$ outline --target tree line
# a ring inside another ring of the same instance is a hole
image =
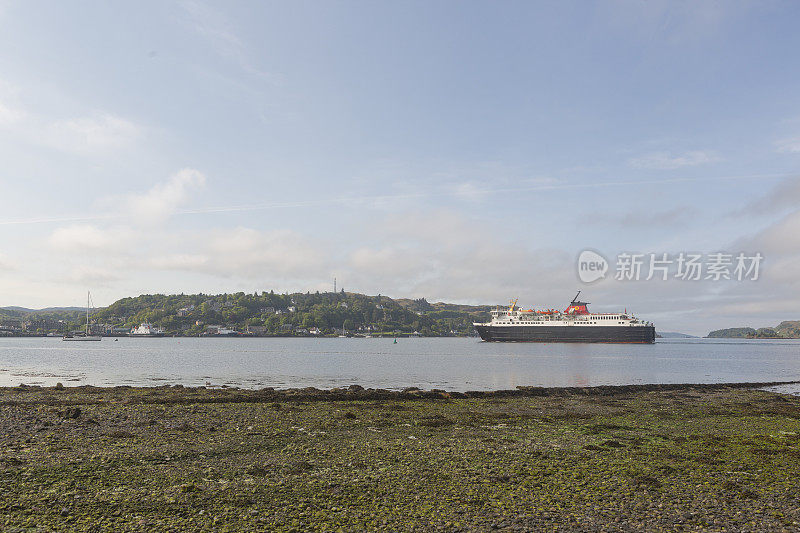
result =
[[[204,334],[214,324],[245,332],[267,335],[303,335],[313,331],[322,335],[341,334],[343,330],[350,334],[415,333],[428,336],[473,335],[472,322],[488,320],[489,306],[464,306],[438,303],[432,305],[424,299],[412,300],[397,300],[384,296],[370,296],[356,293],[340,292],[277,294],[271,291],[258,293],[171,295],[155,294],[124,298],[92,314],[92,321],[113,326],[129,328],[145,322],[164,328],[167,334],[196,336]]]

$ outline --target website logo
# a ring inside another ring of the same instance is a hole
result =
[[[642,281],[659,280],[666,281],[672,279],[687,281],[709,280],[714,281],[756,281],[760,278],[762,264],[764,257],[761,253],[739,253],[719,252],[705,254],[689,252],[669,253],[643,253],[624,252],[617,254],[613,270],[613,278],[618,281]],[[597,251],[586,249],[579,254],[577,262],[578,278],[586,284],[605,278],[610,268],[608,260]]]
[[[591,283],[600,279],[604,278],[609,268],[609,264],[605,257],[592,250],[584,250],[579,254],[577,263],[578,275],[581,281],[585,283]]]

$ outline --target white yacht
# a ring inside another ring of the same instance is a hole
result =
[[[89,326],[90,304],[91,302],[90,293],[87,292],[87,298],[86,319],[85,330],[83,333],[79,333],[65,334],[62,338],[63,341],[102,341],[102,336],[89,335]]]

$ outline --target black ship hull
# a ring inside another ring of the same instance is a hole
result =
[[[504,326],[476,325],[475,327],[483,341],[504,342],[584,343],[655,343],[655,326],[517,326]]]

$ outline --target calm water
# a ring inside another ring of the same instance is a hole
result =
[[[395,345],[392,339],[226,338],[192,338],[108,339],[86,343],[63,342],[60,338],[0,338],[0,385],[36,384],[149,386],[166,384],[236,386],[245,388],[313,386],[327,388],[357,384],[367,387],[397,389],[412,386],[460,391],[506,389],[520,385],[553,386],[654,383],[765,381],[800,381],[800,340],[774,341],[702,339],[660,340],[654,345],[530,344],[485,343],[473,338],[400,339]]]

